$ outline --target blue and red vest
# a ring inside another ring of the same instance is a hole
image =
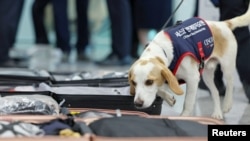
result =
[[[174,73],[172,74],[176,74],[178,68],[183,58],[188,55],[192,56],[196,61],[200,63],[199,70],[201,74],[204,67],[204,60],[208,58],[211,54],[213,50],[214,46],[214,43],[211,31],[206,22],[199,18],[195,17],[182,22],[177,23],[175,26],[168,28],[164,29],[165,34],[168,35],[172,42],[174,49],[174,57],[169,67],[169,69]]]

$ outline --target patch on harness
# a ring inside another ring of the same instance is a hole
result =
[[[199,69],[200,73],[202,72],[204,65],[204,60],[208,58],[211,54],[213,50],[214,46],[214,43],[212,34],[206,22],[202,19],[195,17],[182,22],[178,22],[175,26],[168,28],[164,29],[165,34],[169,36],[172,41],[174,48],[174,57],[169,67],[170,70],[175,74],[183,58],[187,55],[189,55],[195,58],[200,64]]]

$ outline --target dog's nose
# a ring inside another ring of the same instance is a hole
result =
[[[141,107],[143,106],[144,101],[143,101],[140,99],[139,99],[135,101],[134,104],[135,106],[140,108]]]
[[[140,108],[141,107],[143,106],[143,103],[134,103],[136,107]]]

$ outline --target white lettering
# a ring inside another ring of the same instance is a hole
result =
[[[247,132],[245,131],[234,131],[231,129],[228,131],[220,131],[217,129],[212,129],[212,136],[247,136]]]
[[[182,28],[177,31],[175,33],[176,36],[179,37],[184,36],[182,35],[186,34],[186,32],[184,28]]]
[[[196,34],[197,33],[204,30],[205,28],[202,26],[206,26],[205,22],[201,20],[197,22],[185,27],[180,29],[175,32],[176,37],[180,37],[185,36],[187,37],[184,37],[184,39]],[[185,34],[190,33],[189,35],[187,35]],[[193,35],[190,35],[191,33]]]
[[[218,129],[212,129],[212,136],[219,136],[218,133]]]
[[[213,38],[211,37],[209,38],[204,40],[204,45],[206,46],[210,46],[208,45],[213,44]]]

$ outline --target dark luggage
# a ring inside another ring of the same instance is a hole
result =
[[[56,86],[52,85],[51,89],[57,89],[55,90],[50,90],[54,93],[53,95],[54,99],[56,99],[58,103],[62,103],[61,107],[74,108],[89,108],[110,109],[114,109],[138,111],[146,112],[146,113],[154,115],[159,115],[161,112],[163,100],[159,97],[157,97],[153,104],[148,108],[146,109],[137,109],[134,105],[134,97],[129,94],[129,86],[122,86],[117,84],[119,83],[113,83],[116,85],[112,85],[113,81],[112,83],[105,83],[101,82],[103,87],[97,85],[101,81],[92,81],[91,86],[80,86],[81,84],[84,85],[89,83],[75,83],[73,87],[73,84],[69,84],[69,86],[64,85],[62,86]],[[122,81],[120,84],[124,85]],[[72,92],[75,90],[77,92]]]
[[[210,118],[211,117],[181,117],[153,116],[147,115],[139,116],[142,114],[132,114],[129,110],[127,115],[123,110],[123,114],[119,116],[115,115],[107,116],[103,116],[99,113],[110,115],[110,112],[101,111],[97,109],[83,109],[82,112],[76,113],[81,115],[85,114],[89,112],[98,112],[92,117],[86,117],[67,115],[52,116],[44,115],[40,116],[28,115],[14,115],[0,116],[0,121],[9,121],[16,122],[16,121],[35,124],[38,125],[44,129],[48,127],[52,130],[52,132],[48,131],[47,136],[39,137],[40,140],[54,139],[63,138],[56,135],[50,134],[54,132],[50,126],[54,123],[65,123],[69,124],[72,129],[81,131],[81,137],[78,137],[78,139],[86,140],[101,141],[111,140],[118,141],[122,141],[133,140],[137,141],[144,140],[153,140],[157,141],[168,140],[207,140],[207,133],[208,127],[206,126],[211,124],[220,125],[224,124],[222,121]],[[29,139],[34,137],[19,137],[19,139]],[[58,129],[62,130],[67,127],[60,125]],[[68,137],[68,139],[74,139],[76,138]],[[17,138],[8,138],[14,140]]]
[[[50,95],[63,107],[72,108],[88,108],[111,109],[129,110],[146,112],[146,113],[154,115],[159,115],[161,112],[162,104],[163,100],[158,96],[152,106],[146,109],[139,109],[135,108],[133,101],[134,97],[130,95],[129,90],[129,85],[127,75],[127,73],[115,72],[108,73],[104,75],[99,75],[89,74],[88,72],[72,73],[59,73],[35,70],[25,69],[7,69],[0,71],[0,83],[4,84],[5,87],[1,88],[0,91],[29,91],[33,92],[38,91],[49,91],[54,94]],[[24,86],[31,86],[27,87]]]
[[[54,97],[59,103],[63,101],[62,107],[75,108],[91,108],[108,109],[112,109],[129,110],[146,112],[146,113],[154,115],[160,115],[162,107],[162,99],[158,97],[150,107],[146,109],[137,109],[134,105],[133,100],[133,96],[123,96],[105,95],[90,95],[92,94],[86,95],[78,95],[58,94],[53,94]]]
[[[89,126],[92,130],[92,132],[99,136],[112,137],[167,137],[165,136],[172,137],[182,137],[186,136],[207,137],[207,131],[208,133],[207,127],[206,125],[198,123],[194,121],[178,120],[172,120],[165,118],[149,118],[134,116],[123,116],[121,117],[107,118],[103,118],[93,122],[89,124]]]
[[[13,86],[11,87],[18,86],[32,86],[36,87],[38,84],[42,82],[50,84],[53,78],[52,77],[47,71],[43,70],[35,70],[23,68],[0,68],[0,85],[3,86]]]
[[[149,108],[145,109],[139,109],[135,108],[133,101],[134,97],[130,95],[129,91],[129,87],[128,77],[126,72],[114,72],[108,73],[104,75],[98,76],[98,75],[94,78],[93,74],[89,74],[88,72],[84,72],[80,73],[76,73],[73,75],[71,75],[71,78],[76,76],[78,78],[83,78],[78,80],[65,80],[53,79],[57,81],[52,81],[51,88],[56,89],[55,91],[51,90],[54,93],[53,96],[60,104],[61,102],[63,107],[74,108],[91,108],[108,109],[112,109],[129,110],[146,112],[146,113],[154,115],[159,115],[161,112],[163,100],[159,97],[157,97],[153,104]],[[57,78],[60,73],[52,73],[52,77]],[[75,90],[77,92],[72,92]]]

